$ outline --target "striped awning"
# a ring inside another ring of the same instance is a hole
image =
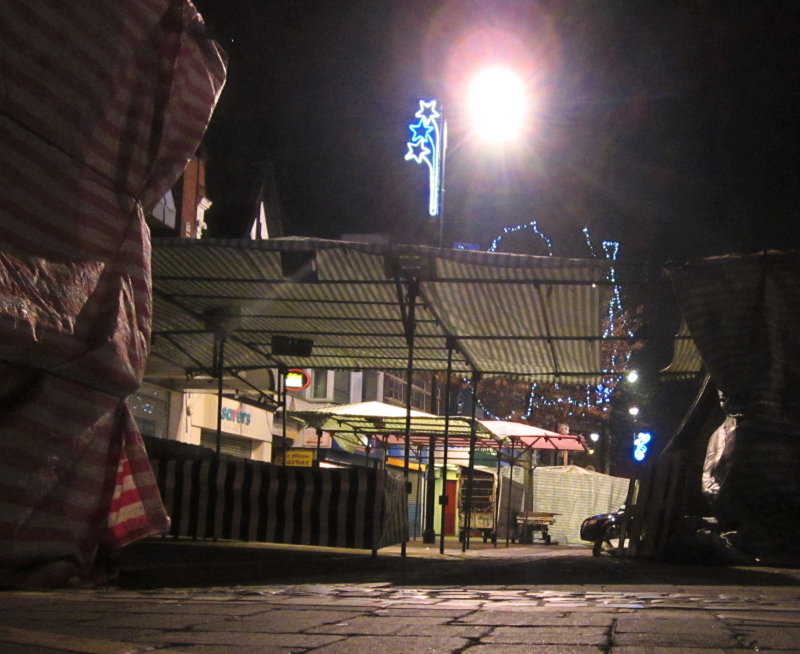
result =
[[[799,435],[797,402],[794,393],[800,382],[800,338],[797,325],[800,320],[800,253],[793,251],[768,251],[754,254],[711,257],[671,268],[669,272],[684,320],[711,379],[726,399],[726,412],[757,418],[762,429],[770,425],[776,433],[789,432]]]
[[[228,372],[280,366],[335,370],[407,371],[410,356],[415,372],[445,372],[450,367],[454,375],[508,376],[541,381],[596,383],[603,377],[604,323],[610,298],[613,261],[573,259],[441,249],[422,246],[358,243],[298,238],[286,238],[257,241],[154,239],[152,260],[154,293],[153,356],[192,375],[208,375],[214,370],[215,333],[225,333],[222,368]]]
[[[674,339],[673,356],[669,365],[660,371],[661,377],[665,379],[686,379],[699,377],[705,368],[702,359],[685,321],[682,321],[679,330]]]

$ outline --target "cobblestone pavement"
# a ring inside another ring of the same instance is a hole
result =
[[[325,551],[321,562],[313,563],[314,553],[290,549],[196,548],[191,551],[210,565],[198,566],[186,550],[174,550],[171,562],[159,547],[141,552],[163,556],[129,565],[150,572],[102,588],[33,592],[11,591],[0,593],[0,651],[4,654],[53,654],[59,652],[113,654],[149,652],[206,654],[232,651],[243,654],[335,654],[444,652],[461,654],[558,653],[667,654],[737,652],[800,652],[800,570],[659,565],[625,560],[594,559],[583,550],[562,548],[488,549],[456,555],[438,555],[431,550],[414,552],[402,559],[391,552],[370,568],[371,556]],[[241,565],[252,569],[254,551],[271,564],[248,584],[200,584],[208,567],[221,557],[228,563],[223,569],[230,575]],[[184,560],[185,585],[158,586],[158,565],[177,565]],[[412,583],[400,583],[386,572],[402,566]],[[312,570],[305,583],[294,577]],[[292,568],[291,579],[276,580]],[[317,574],[323,567],[343,569]]]

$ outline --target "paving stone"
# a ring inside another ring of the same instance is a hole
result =
[[[791,626],[800,625],[800,608],[790,611],[784,609],[780,611],[763,611],[765,610],[753,611],[751,606],[751,610],[738,612],[731,612],[725,611],[717,613],[717,617],[729,624],[757,625],[760,624],[768,625],[778,623],[785,624]]]
[[[412,621],[400,620],[395,617],[358,616],[351,619],[343,620],[333,624],[327,624],[307,629],[309,633],[344,634],[363,635],[396,635],[410,624],[415,628],[423,628],[433,626],[441,627],[450,620],[445,616],[438,618],[429,618],[415,617]]]
[[[737,631],[742,642],[752,649],[756,647],[760,649],[784,649],[795,648],[800,652],[800,627],[773,626],[771,627],[748,627]]]
[[[616,619],[614,627],[614,633],[674,633],[697,632],[721,634],[727,634],[731,632],[719,621],[707,619],[701,616],[685,616],[678,618],[653,618],[643,615],[621,616]]]
[[[33,645],[13,643],[7,642],[0,640],[3,654],[54,654],[54,650],[49,647],[44,647]]]
[[[236,654],[297,654],[297,648],[276,646],[272,645],[239,646],[237,645],[235,650]],[[218,645],[189,645],[179,648],[171,648],[167,650],[159,649],[157,654],[221,654],[220,650]]]
[[[89,654],[134,654],[146,649],[120,640],[100,640],[84,637],[64,635],[41,631],[24,630],[9,628],[0,628],[0,644],[10,644],[19,649],[23,646],[29,646],[33,649],[45,648],[52,652],[77,652]]]
[[[604,613],[558,613],[554,612],[540,613],[510,613],[495,611],[482,611],[458,619],[459,623],[471,624],[533,626],[556,626],[563,627],[586,626],[610,626],[614,618],[612,614]]]
[[[135,643],[160,643],[165,642],[164,635],[169,632],[159,629],[116,628],[108,627],[96,627],[66,623],[53,624],[41,622],[37,625],[20,625],[21,628],[33,631],[51,634],[57,637],[87,638],[105,641],[121,641]],[[0,647],[0,652],[6,653]]]
[[[337,642],[315,649],[313,654],[373,654],[377,652],[402,652],[402,654],[439,654],[443,652],[462,651],[469,641],[465,638],[440,637],[438,638],[410,636],[388,636],[384,637],[370,636],[352,636]]]
[[[643,654],[644,651],[647,654],[733,654],[736,652],[741,652],[744,650],[738,649],[705,648],[699,649],[696,647],[668,647],[648,646],[645,651],[641,646],[623,646],[621,647],[615,646],[609,650],[610,654]],[[771,651],[770,654],[776,654]]]
[[[438,625],[440,626],[429,625],[417,626],[413,624],[406,624],[394,635],[401,636],[421,636],[437,638],[446,636],[453,637],[458,637],[470,639],[479,639],[487,635],[491,628],[486,626],[476,625]]]
[[[77,624],[94,627],[108,627],[120,629],[130,627],[138,629],[162,629],[175,630],[197,625],[223,621],[226,617],[209,614],[173,614],[151,613],[142,613],[131,615],[95,615],[91,620],[73,621]]]
[[[588,645],[605,646],[609,641],[609,629],[595,627],[591,628],[585,627],[571,627],[564,629],[554,629],[550,627],[510,627],[505,626],[495,628],[490,635],[481,640],[485,643],[518,643],[542,645]]]
[[[279,646],[297,649],[318,647],[341,640],[342,636],[337,635],[297,633],[258,633],[236,632],[209,632],[188,631],[164,635],[164,642],[174,647],[182,647],[186,645],[226,645],[233,648],[240,645],[253,646]]]
[[[295,611],[286,609],[273,611],[259,616],[247,616],[237,620],[217,620],[194,625],[194,630],[201,631],[227,631],[273,633],[294,633],[330,625],[345,623],[362,615],[362,613],[333,611],[309,611],[301,610]]]
[[[391,607],[387,608],[380,608],[373,613],[378,616],[395,617],[399,617],[408,619],[412,619],[418,616],[423,617],[431,615],[431,611],[427,609],[422,610],[418,609],[406,609]],[[436,617],[449,618],[449,619],[458,618],[468,614],[473,609],[453,609],[443,608],[438,604],[435,608]]]
[[[531,644],[478,644],[470,647],[463,651],[463,654],[605,654],[606,649],[596,646],[567,646],[561,645],[556,649],[551,645],[538,646]],[[635,654],[642,654],[641,650]]]
[[[622,646],[657,647],[687,647],[700,649],[715,648],[739,648],[739,643],[732,634],[713,634],[685,631],[680,633],[672,632],[634,633],[612,633],[612,643],[613,647]]]

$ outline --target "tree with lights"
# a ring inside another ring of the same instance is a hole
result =
[[[609,421],[611,396],[623,377],[632,354],[642,346],[632,338],[642,321],[642,307],[629,312],[623,309],[620,289],[612,266],[609,272],[611,284],[606,302],[607,310],[603,323],[602,366],[603,375],[600,383],[593,385],[540,382],[531,383],[516,379],[488,379],[481,382],[478,394],[479,405],[489,418],[524,422],[555,431],[563,424],[572,425],[578,424],[592,430],[599,430]],[[532,236],[545,248],[548,256],[553,256],[553,242],[541,231],[535,220],[526,224],[505,228],[503,233],[493,240],[489,250],[521,253],[509,237],[519,233],[528,239]],[[619,242],[602,241],[602,256],[615,262],[619,251]],[[588,229],[583,229],[586,244],[592,256],[598,256],[591,241]]]

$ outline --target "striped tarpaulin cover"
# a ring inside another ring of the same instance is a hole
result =
[[[404,514],[405,504],[401,481],[386,471],[362,468],[321,469],[277,466],[223,455],[220,459],[208,458],[185,459],[170,457],[157,458],[152,461],[162,496],[172,520],[171,535],[178,537],[207,538],[377,550],[381,547],[401,542],[405,538],[406,524],[397,517]]]
[[[169,526],[142,443],[123,399],[139,385],[149,351],[151,323],[150,240],[144,216],[175,181],[200,142],[224,80],[224,63],[216,46],[201,34],[202,21],[189,0],[100,0],[90,3],[8,0],[0,4],[0,218],[0,434],[0,585],[49,585],[90,576],[101,552],[112,551],[140,537],[165,530]]]
[[[795,397],[800,378],[800,283],[800,254],[793,251],[707,258],[672,268],[669,272],[685,322],[712,380],[726,398],[728,412],[756,419],[766,426],[800,436],[800,406]]]
[[[727,415],[736,417],[736,429],[729,432],[717,465],[719,491],[711,507],[723,530],[730,532],[728,538],[736,547],[764,559],[797,565],[800,528],[797,518],[800,513],[800,406],[797,397],[800,375],[800,253],[793,251],[772,251],[754,254],[713,257],[677,266],[669,271],[686,325],[712,380],[724,400],[722,406]]]

